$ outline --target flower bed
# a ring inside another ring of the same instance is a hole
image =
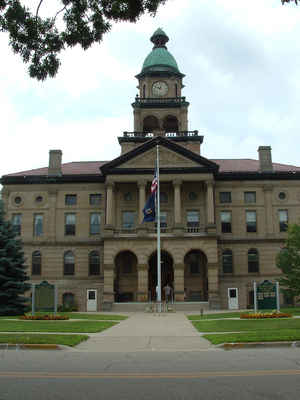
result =
[[[68,316],[56,315],[25,315],[20,317],[19,318],[19,319],[26,320],[44,320],[48,321],[57,320],[69,320],[69,318]]]
[[[240,315],[240,319],[257,319],[276,318],[291,318],[292,316],[293,315],[288,313],[274,312],[268,312],[266,313],[258,312],[256,313],[242,314]]]

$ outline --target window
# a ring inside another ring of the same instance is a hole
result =
[[[175,84],[175,97],[178,97],[178,86],[179,85]]]
[[[43,215],[41,214],[37,214],[35,215],[34,216],[34,236],[42,236],[43,234]]]
[[[14,230],[16,234],[16,235],[20,236],[21,234],[21,228],[22,218],[22,214],[13,214],[12,219],[12,223]]]
[[[247,203],[256,203],[256,192],[244,192],[244,202]]]
[[[246,231],[249,232],[257,232],[256,212],[257,211],[246,211]]]
[[[65,196],[65,205],[76,205],[77,203],[77,195],[75,194],[68,194],[66,195]]]
[[[279,224],[280,232],[286,232],[288,227],[288,210],[279,210]]]
[[[133,211],[124,211],[122,214],[122,225],[123,229],[132,229],[134,228],[135,218],[135,212]]]
[[[41,255],[40,251],[34,251],[32,254],[32,275],[41,275]]]
[[[65,235],[75,235],[76,231],[76,214],[72,213],[73,214],[65,214]]]
[[[278,198],[281,200],[285,200],[286,198],[286,193],[285,192],[281,192],[278,194]]]
[[[248,272],[251,273],[258,273],[259,271],[259,260],[258,251],[255,249],[250,249],[248,252]]]
[[[143,88],[143,98],[147,97],[146,96],[146,86],[144,83]]]
[[[89,199],[89,204],[92,205],[97,205],[101,204],[102,195],[99,193],[95,193],[97,194],[90,194]]]
[[[160,202],[163,203],[167,203],[168,201],[168,194],[165,192],[160,192]]]
[[[222,211],[220,215],[221,219],[221,229],[222,233],[230,233],[232,232],[231,221],[232,218],[231,211]]]
[[[64,255],[64,275],[74,275],[75,271],[75,260],[74,255],[72,251],[66,251]]]
[[[223,273],[233,273],[233,259],[232,250],[228,249],[222,251],[222,259]]]
[[[187,214],[187,226],[190,227],[199,227],[199,211],[188,211]]]
[[[160,227],[162,228],[166,228],[167,226],[167,212],[165,211],[160,211]],[[155,226],[157,226],[157,214],[155,220],[156,221]]]
[[[100,273],[100,259],[99,252],[97,251],[91,251],[89,255],[89,275],[99,275]]]
[[[220,199],[220,203],[231,203],[232,199],[231,201],[231,192],[221,192],[219,193]]]
[[[190,201],[194,201],[197,200],[197,193],[193,192],[189,192],[188,197]]]
[[[100,229],[101,215],[100,213],[93,213],[91,214],[90,215],[90,233],[91,235],[98,234],[100,233]]]
[[[124,200],[127,201],[132,201],[133,199],[132,193],[130,192],[128,192],[124,194]]]

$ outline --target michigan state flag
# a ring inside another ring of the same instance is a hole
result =
[[[155,221],[155,193],[154,193],[152,194],[151,194],[146,203],[143,209],[144,217],[143,222],[151,222]]]

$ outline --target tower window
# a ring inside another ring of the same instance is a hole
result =
[[[147,97],[146,96],[146,86],[144,83],[143,88],[143,98]]]
[[[175,84],[175,97],[178,97],[178,86],[179,85]]]
[[[178,132],[179,130],[179,126],[178,121],[176,117],[171,115],[167,115],[169,116],[166,116],[163,122],[163,127],[165,131],[166,132],[170,133],[171,132]]]

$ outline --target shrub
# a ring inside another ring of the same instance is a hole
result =
[[[240,319],[257,319],[276,318],[291,318],[292,316],[292,314],[288,313],[283,313],[275,311],[271,312],[267,312],[265,313],[259,312],[246,314],[242,314],[240,315]]]
[[[26,315],[19,317],[19,319],[24,320],[69,320],[69,318],[68,316],[54,315]]]

